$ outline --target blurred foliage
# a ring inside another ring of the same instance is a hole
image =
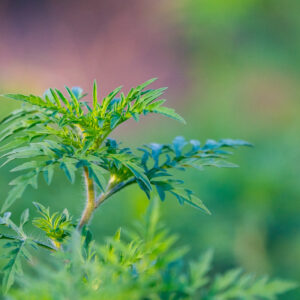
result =
[[[245,274],[239,269],[234,269],[215,276],[211,274],[212,252],[210,251],[203,255],[196,261],[191,261],[188,265],[184,264],[182,257],[186,252],[185,247],[174,247],[177,237],[169,233],[160,223],[158,198],[153,198],[143,221],[136,223],[135,230],[125,230],[125,240],[119,229],[113,237],[108,238],[106,242],[99,245],[93,241],[91,232],[85,226],[81,236],[75,229],[69,239],[65,240],[60,251],[52,253],[46,264],[40,261],[32,263],[33,275],[19,276],[19,288],[10,289],[7,299],[55,299],[59,300],[70,299],[129,299],[133,300],[146,299],[169,299],[186,300],[191,299],[216,300],[245,299],[274,299],[278,295],[295,288],[295,283],[281,280],[271,280],[266,277],[257,278],[252,274]],[[7,242],[6,247],[10,249],[15,246]],[[45,214],[45,208],[41,207],[41,212]],[[15,258],[15,249],[11,250]],[[27,210],[26,221],[29,215]],[[50,215],[47,210],[46,215]]]
[[[298,131],[300,127],[299,111],[300,107],[297,79],[299,75],[300,51],[299,35],[300,29],[300,20],[295,12],[300,9],[299,1],[214,1],[183,1],[179,14],[182,24],[185,28],[185,41],[188,46],[188,60],[187,75],[191,83],[191,94],[193,109],[182,115],[186,118],[194,120],[184,134],[194,134],[199,131],[203,137],[238,136],[250,141],[255,145],[254,151],[240,153],[237,162],[241,167],[238,172],[225,173],[221,170],[218,174],[207,174],[193,183],[211,200],[208,204],[212,209],[213,216],[204,221],[205,225],[200,227],[194,235],[199,237],[198,245],[211,245],[217,249],[220,269],[230,262],[233,264],[240,263],[246,268],[257,272],[269,272],[300,279],[299,267],[292,262],[299,261],[300,245],[299,197],[300,193],[299,181],[300,167],[296,162],[300,159]],[[295,293],[285,299],[297,299],[300,295]],[[205,228],[210,228],[211,235],[205,234]]]

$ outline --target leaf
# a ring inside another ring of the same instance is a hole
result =
[[[49,165],[43,168],[43,175],[45,180],[48,185],[50,185],[52,181],[54,173],[54,166],[53,164],[49,164]]]
[[[197,152],[200,148],[200,142],[197,140],[190,140],[190,144],[192,145],[192,150],[193,152]]]
[[[48,215],[49,213],[49,209],[47,209],[40,203],[36,202],[32,202],[34,206],[35,206],[39,213],[40,213]]]
[[[1,152],[13,149],[14,148],[16,148],[21,145],[28,140],[28,139],[27,135],[26,137],[18,138],[14,139],[0,147],[0,152]]]
[[[2,283],[2,289],[4,294],[6,294],[13,284],[15,280],[16,275],[22,273],[21,259],[23,255],[22,256],[22,251],[25,244],[25,241],[19,241],[18,245],[14,248],[14,250],[10,252],[12,254],[10,254],[8,263],[4,266],[3,271],[4,269],[4,275]]]
[[[157,78],[153,78],[148,80],[147,81],[140,85],[136,87],[136,90],[140,91],[144,89],[144,88],[152,83],[157,80]]]
[[[78,116],[81,112],[81,110],[78,100],[72,91],[66,86],[65,87],[71,99],[74,106],[75,110]]]
[[[192,206],[202,210],[206,212],[207,214],[211,215],[211,213],[208,209],[198,197],[192,194],[191,196],[190,194],[190,198],[185,199],[185,202]]]
[[[93,106],[94,110],[95,110],[98,104],[98,100],[97,89],[97,84],[96,80],[94,80],[93,89]]]
[[[104,177],[102,173],[103,173],[103,169],[100,167],[94,164],[90,164],[88,168],[89,172],[90,179],[91,177],[102,191],[104,191],[104,189],[103,187],[106,182]]]
[[[57,95],[54,91],[54,90],[50,88],[51,89],[47,89],[44,93],[43,96],[45,99],[49,99],[53,104],[53,102],[56,103],[57,107],[61,107],[61,104],[59,99]]]
[[[215,141],[216,140],[208,139],[205,144],[203,148],[203,150],[208,150],[206,149],[212,150],[220,147],[221,144],[220,143]]]
[[[28,222],[29,218],[29,210],[28,208],[24,210],[21,216],[20,221],[20,228],[24,228],[22,227]]]
[[[11,172],[23,171],[24,170],[35,168],[39,167],[41,164],[41,162],[35,161],[28,161],[30,162],[26,162],[12,169]]]
[[[172,142],[175,153],[177,157],[181,156],[181,152],[183,148],[187,143],[184,137],[180,136],[178,136],[174,138],[173,142]]]
[[[77,169],[72,162],[64,161],[63,160],[60,164],[60,168],[65,172],[65,174],[69,180],[72,184],[75,182],[75,172]]]
[[[197,261],[194,261],[189,264],[189,268],[191,285],[192,286],[194,290],[197,290],[201,287],[205,286],[209,281],[208,272],[210,272],[213,255],[213,251],[210,250],[208,251],[202,255],[200,257]]]
[[[104,117],[108,107],[110,103],[119,92],[121,91],[122,87],[123,86],[121,86],[117,88],[111,92],[108,96],[104,98],[101,106],[101,116],[99,117]]]
[[[123,163],[133,174],[136,178],[142,181],[145,185],[145,186],[148,190],[152,190],[151,184],[148,178],[145,174],[143,169],[135,164],[131,162],[125,162],[127,163]]]
[[[176,113],[174,109],[169,108],[165,107],[158,107],[151,111],[151,112],[161,114],[168,117],[181,122],[185,124],[186,123],[184,119],[178,114]]]
[[[114,129],[117,125],[121,118],[121,115],[117,113],[113,113],[115,114],[112,114],[110,126],[111,129]]]
[[[165,200],[165,190],[161,185],[157,184],[155,186],[158,194],[162,202],[163,201]]]
[[[239,267],[238,269],[234,269],[229,271],[224,274],[217,276],[215,280],[214,284],[212,288],[220,291],[225,289],[229,287],[232,284],[236,282],[237,278],[241,275],[242,271]]]
[[[242,140],[225,139],[221,139],[219,143],[223,145],[222,146],[232,147],[241,146],[253,146],[252,144],[246,141]]]
[[[14,202],[22,196],[25,190],[27,185],[23,184],[25,185],[17,185],[11,189],[10,190],[7,197],[4,202],[1,208],[1,213],[5,212]]]
[[[72,109],[69,102],[64,96],[61,91],[60,91],[57,89],[55,89],[56,92],[61,100],[65,105],[69,111],[70,112],[72,112]]]
[[[150,143],[152,144],[149,144],[150,149],[151,147],[152,152],[152,156],[154,160],[155,164],[155,167],[158,167],[159,163],[159,157],[162,151],[163,147],[163,145],[155,143]]]
[[[181,188],[175,188],[173,187],[168,191],[172,194],[177,198],[180,204],[182,204],[186,203],[194,207],[202,210],[208,214],[210,215],[211,214],[210,212],[200,199],[196,196],[189,190]]]
[[[293,289],[297,286],[295,283],[287,281],[279,280],[270,280],[266,277],[256,278],[254,276],[246,274],[241,275],[242,273],[240,269],[234,269],[227,272],[221,275],[218,275],[212,285],[210,293],[213,298],[225,300],[241,298],[239,299],[266,299],[273,300],[278,295]]]
[[[29,98],[30,97],[20,94],[5,94],[4,97],[9,98],[15,100],[26,102],[28,102]]]
[[[57,106],[58,107],[60,108],[61,107],[61,103],[59,98],[53,89],[50,88],[49,90]]]
[[[83,96],[83,89],[80,87],[72,87],[71,90],[74,95],[76,98],[76,99],[80,100]]]

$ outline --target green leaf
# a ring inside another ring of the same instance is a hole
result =
[[[152,110],[151,111],[151,112],[161,114],[168,117],[181,122],[185,124],[186,123],[184,119],[178,114],[176,113],[174,109],[169,108],[165,107],[158,107]]]
[[[78,115],[80,115],[81,111],[81,110],[78,100],[72,91],[66,86],[65,87],[71,99],[74,106],[75,110]]]
[[[14,283],[16,275],[22,273],[21,258],[25,256],[23,254],[22,252],[25,245],[25,241],[19,241],[18,244],[10,254],[8,263],[4,266],[3,271],[4,269],[4,274],[2,284],[2,289],[4,294],[6,294]]]
[[[25,185],[17,185],[11,189],[10,190],[7,197],[4,202],[1,208],[1,213],[5,212],[14,202],[22,196],[27,186],[27,185],[23,184]]]
[[[71,111],[72,113],[72,109],[69,102],[64,96],[61,91],[60,91],[57,89],[55,89],[56,92],[61,100],[65,105],[68,109],[70,113]]]
[[[121,118],[121,115],[116,113],[114,113],[111,118],[110,128],[113,129],[116,127]]]
[[[103,185],[104,186],[106,185],[106,181],[103,175],[104,171],[104,169],[93,163],[92,162],[89,166],[89,173],[92,179],[94,179],[95,182],[99,188],[103,191],[104,191]]]
[[[76,99],[80,100],[81,99],[85,96],[87,95],[85,94],[83,94],[83,89],[80,87],[72,87],[71,90],[74,95],[76,98]]]
[[[209,281],[208,273],[211,269],[212,260],[213,256],[213,251],[210,250],[208,251],[202,255],[200,257],[197,261],[194,261],[189,264],[190,277],[191,285],[192,286],[194,290],[198,290],[201,287],[205,286]]]
[[[101,116],[99,117],[104,117],[108,107],[110,103],[119,92],[121,91],[122,87],[123,86],[121,86],[117,88],[111,92],[108,96],[104,98],[101,106]]]
[[[28,222],[29,218],[29,210],[28,208],[24,210],[20,218],[20,228],[22,229],[24,225]]]
[[[145,174],[143,169],[135,164],[131,162],[124,162],[123,165],[125,165],[133,174],[137,179],[142,181],[145,185],[148,190],[152,190],[151,184],[148,178]]]
[[[98,100],[97,89],[97,84],[96,80],[94,80],[93,89],[93,106],[94,110],[95,110],[98,104]]]
[[[49,164],[49,165],[43,168],[43,175],[45,180],[48,185],[50,185],[52,181],[54,173],[54,168],[56,167],[52,164]]]
[[[25,143],[28,139],[27,135],[26,137],[22,137],[16,138],[7,143],[0,147],[0,152],[2,152],[13,149],[14,148],[16,148],[21,145]]]
[[[200,209],[204,211],[208,214],[211,215],[211,213],[201,200],[196,196],[192,194],[189,198],[185,199],[185,202],[194,207]]]
[[[60,167],[65,173],[65,174],[69,180],[72,184],[75,182],[75,172],[77,169],[72,162],[64,161],[60,163]]]
[[[47,209],[40,203],[36,202],[32,202],[34,206],[35,206],[39,213],[49,215],[49,209]]]
[[[37,161],[28,161],[30,162],[26,162],[12,169],[11,172],[14,172],[21,171],[34,168],[34,169],[37,168],[42,165],[42,163]]]
[[[49,91],[50,89],[50,93],[51,93],[53,98],[56,103],[57,107],[61,108],[59,107],[61,107],[61,103],[59,98],[53,89],[50,88]]]

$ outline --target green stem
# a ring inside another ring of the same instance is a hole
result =
[[[85,165],[84,170],[84,176],[86,188],[86,204],[79,223],[77,227],[78,230],[82,229],[83,226],[89,222],[92,216],[93,212],[95,208],[95,193],[94,182],[92,178],[90,178],[88,169]]]
[[[106,191],[101,193],[97,199],[95,197],[95,191],[94,184],[93,180],[89,177],[89,173],[87,167],[84,167],[84,174],[87,192],[86,205],[79,223],[77,227],[78,230],[81,230],[84,225],[88,224],[91,218],[93,213],[103,202],[109,198],[114,194],[129,185],[135,182],[135,178],[132,178],[126,181],[118,183],[115,186],[113,181],[109,182],[106,188]]]
[[[135,178],[132,178],[126,181],[122,182],[121,182],[113,187],[112,189],[108,188],[106,192],[105,193],[101,193],[99,197],[97,199],[95,203],[95,208],[99,207],[102,203],[114,194],[127,186],[135,182]]]

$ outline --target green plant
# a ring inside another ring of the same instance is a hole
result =
[[[276,294],[289,289],[293,285],[280,281],[276,282],[256,281],[243,275],[238,271],[227,273],[210,285],[205,275],[208,269],[208,255],[197,263],[191,264],[189,278],[182,269],[172,267],[182,254],[181,250],[173,252],[169,249],[174,241],[174,237],[168,237],[165,231],[157,230],[158,209],[154,208],[149,212],[144,226],[140,226],[139,234],[131,233],[128,243],[120,240],[120,232],[103,247],[92,242],[92,236],[87,227],[95,210],[114,194],[135,183],[157,207],[156,194],[163,201],[167,193],[171,194],[182,204],[186,203],[209,213],[202,201],[190,190],[183,186],[183,181],[177,179],[173,170],[184,170],[189,167],[201,169],[205,166],[228,167],[237,166],[226,161],[231,152],[227,149],[251,145],[243,140],[224,139],[219,141],[209,140],[202,146],[198,140],[187,141],[182,137],[176,137],[171,144],[159,144],[153,143],[134,150],[121,145],[109,137],[115,128],[131,118],[138,122],[141,115],[156,113],[184,122],[182,118],[172,109],[163,106],[165,100],[159,98],[165,89],[146,89],[153,79],[130,90],[127,95],[120,92],[122,88],[117,88],[99,102],[97,92],[97,84],[94,83],[92,107],[82,99],[86,96],[80,88],[66,88],[69,98],[65,97],[61,91],[49,89],[42,97],[31,95],[9,94],[4,96],[24,103],[20,110],[15,111],[1,122],[4,127],[0,137],[2,156],[5,160],[2,166],[14,160],[25,160],[10,171],[23,173],[9,184],[14,185],[2,206],[0,224],[9,228],[14,234],[4,232],[0,235],[1,239],[9,240],[4,246],[8,251],[8,262],[4,268],[3,289],[5,293],[9,290],[18,275],[20,283],[27,289],[31,299],[44,297],[46,299],[69,299],[74,297],[80,299],[110,298],[117,299],[197,299],[199,294],[204,299],[224,299],[264,297],[270,299]],[[10,214],[7,210],[23,193],[29,184],[37,189],[38,175],[42,175],[49,185],[57,168],[62,169],[69,180],[73,183],[78,172],[83,173],[86,190],[85,206],[78,222],[73,222],[67,210],[51,215],[49,209],[38,203],[34,203],[41,217],[33,219],[33,224],[44,231],[48,242],[39,241],[24,232],[23,226],[29,219],[29,210],[23,212],[19,227],[11,221]],[[46,267],[34,268],[39,274],[38,278],[22,275],[21,259],[31,261],[31,248],[45,248],[53,254],[56,270],[49,271]],[[17,289],[11,292],[11,297],[19,298],[21,292]]]

